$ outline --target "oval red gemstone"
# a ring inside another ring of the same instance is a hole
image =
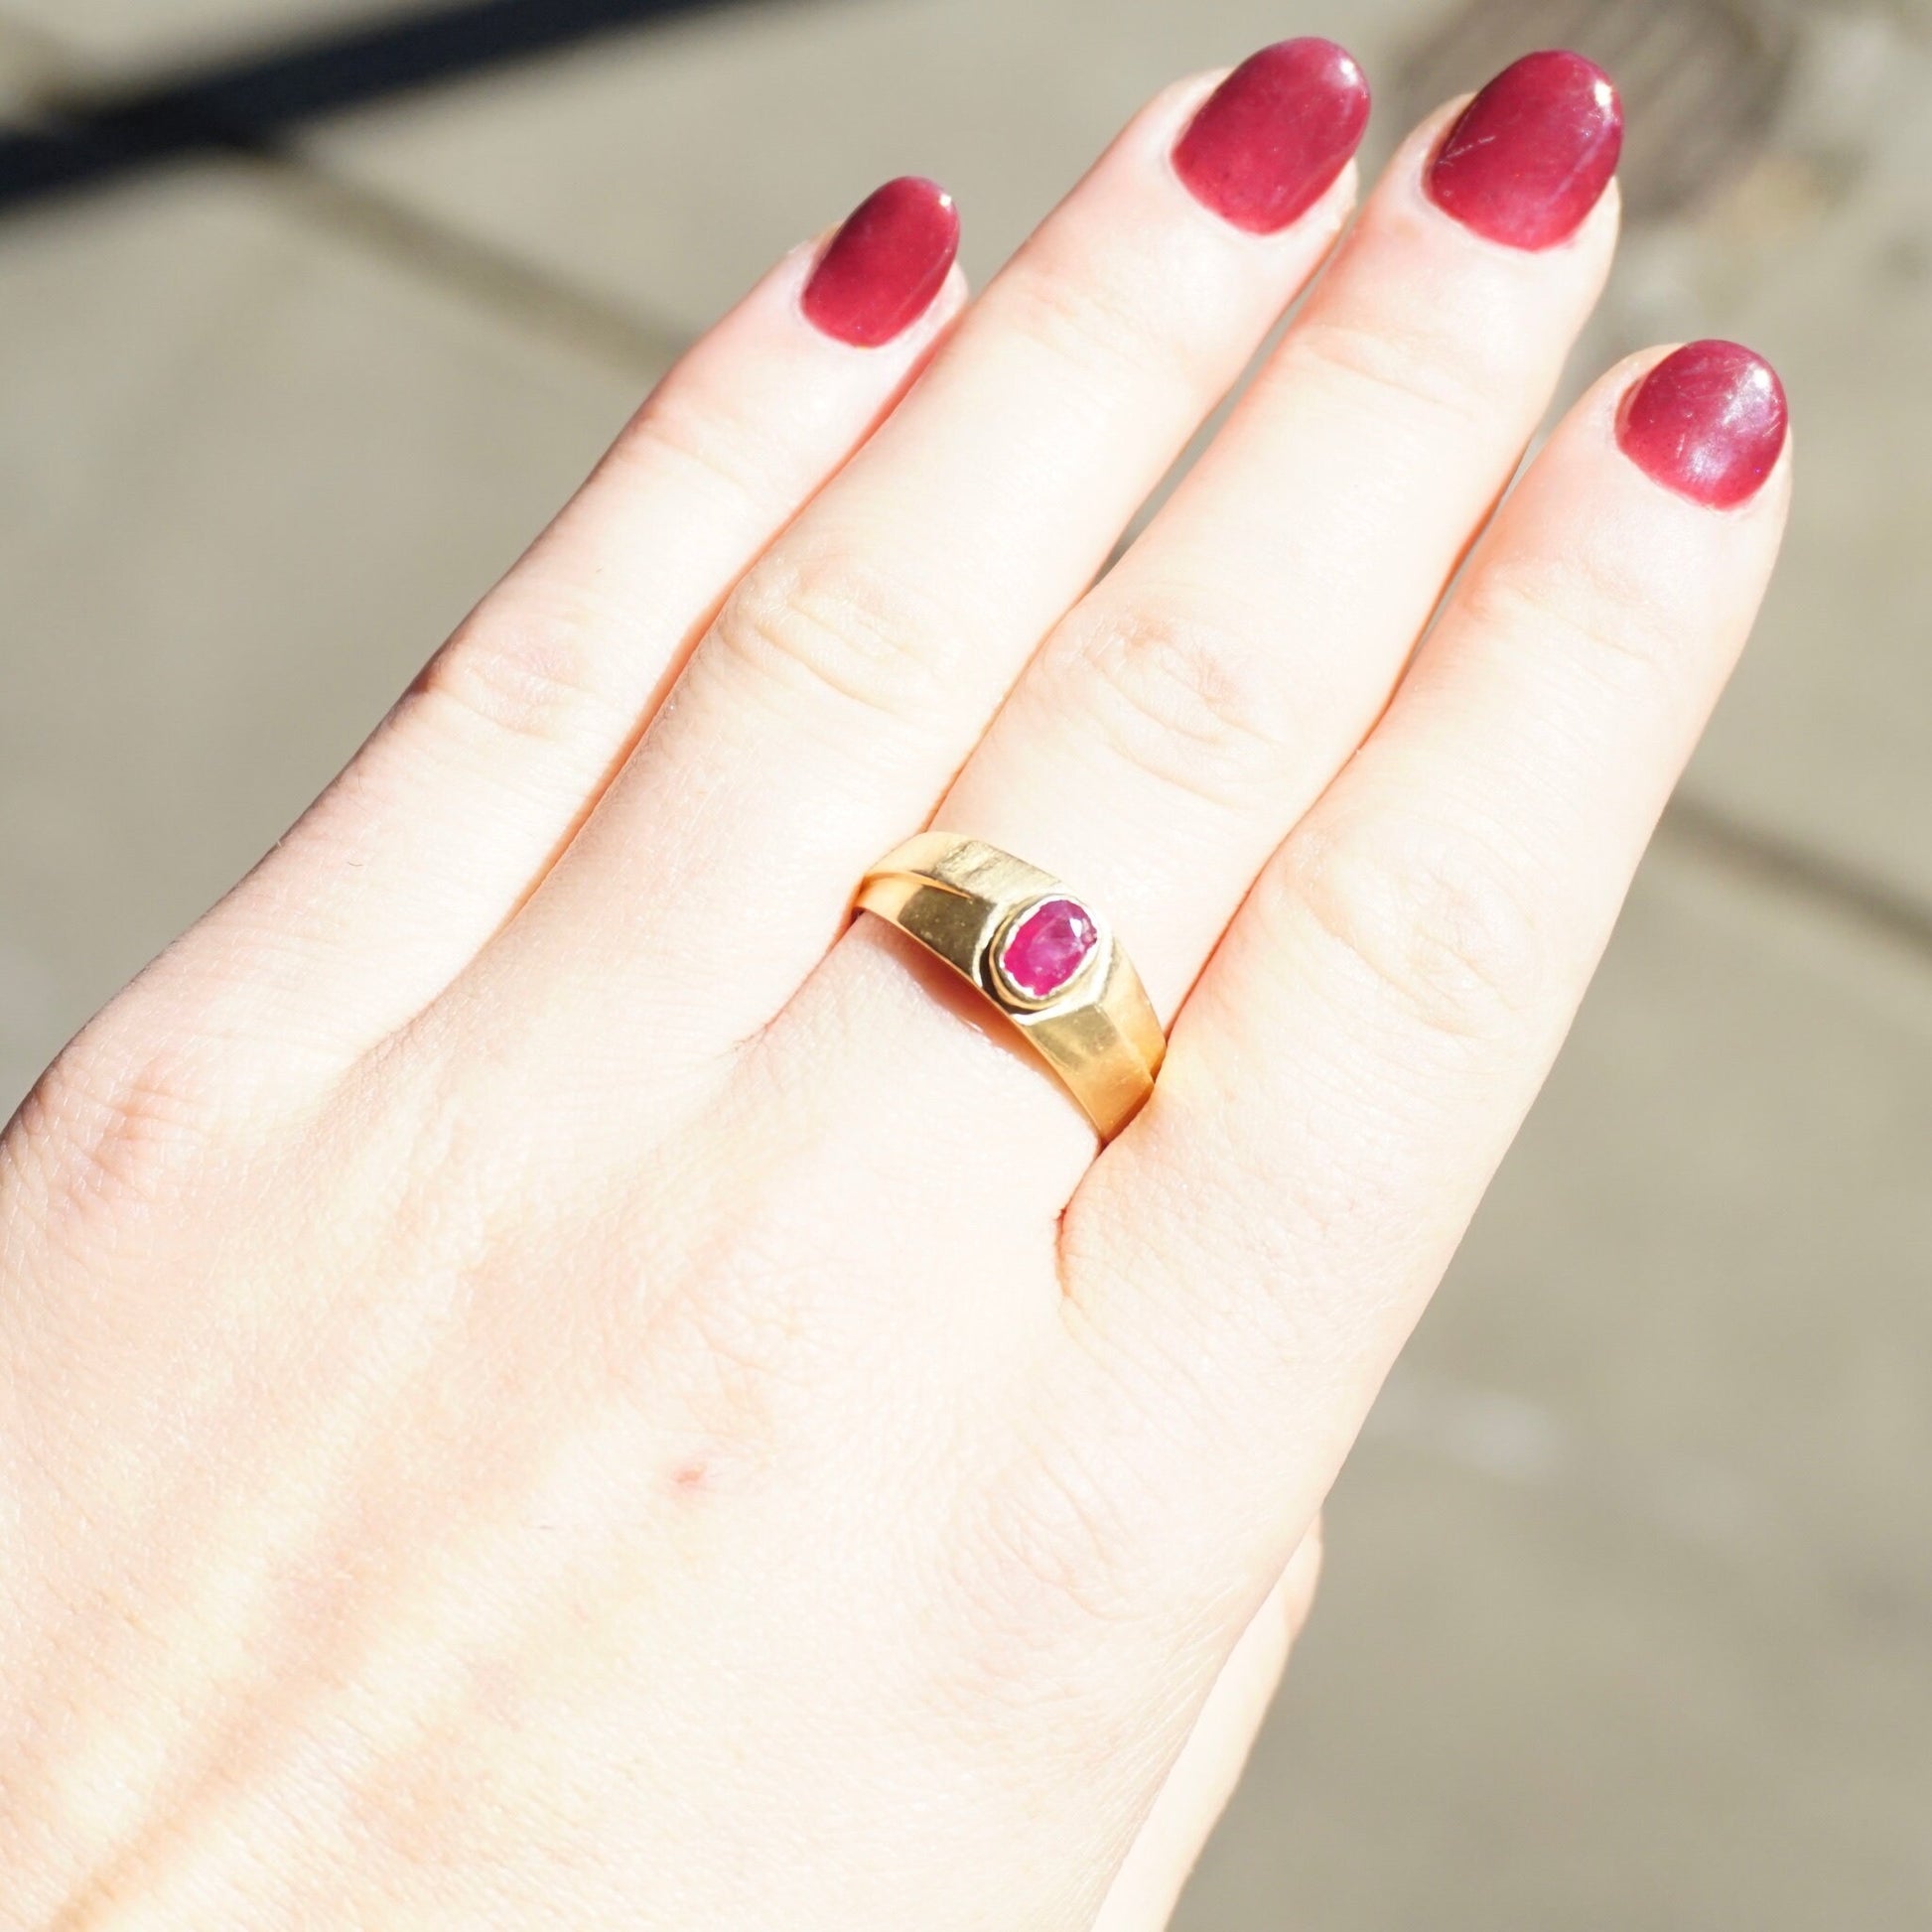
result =
[[[1091,915],[1075,899],[1056,897],[1041,902],[1015,926],[1002,952],[999,963],[1007,979],[1029,999],[1042,1001],[1050,998],[1074,979],[1098,943],[1098,929]]]

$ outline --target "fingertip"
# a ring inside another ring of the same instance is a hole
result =
[[[800,312],[820,333],[852,347],[881,348],[907,333],[930,312],[956,265],[961,229],[959,211],[951,194],[929,178],[907,175],[885,183],[862,202],[822,246],[799,295]]]
[[[1320,204],[1357,153],[1371,110],[1368,83],[1355,58],[1331,40],[1309,37],[1279,42],[1256,53],[1220,79],[1197,108],[1172,148],[1172,170],[1193,199],[1233,228],[1268,236],[1292,225]]]
[[[1620,231],[1622,205],[1619,177],[1613,172],[1601,178],[1590,194],[1578,197],[1560,220],[1548,217],[1537,241],[1512,240],[1505,228],[1493,233],[1455,201],[1455,190],[1444,190],[1441,164],[1451,143],[1458,139],[1480,95],[1464,93],[1444,102],[1409,130],[1390,160],[1383,181],[1416,219],[1454,236],[1460,243],[1500,260],[1531,264],[1609,256]]]
[[[1567,242],[1581,229],[1613,179],[1622,149],[1622,105],[1609,75],[1587,58],[1566,50],[1548,50],[1523,56],[1498,73],[1461,107],[1431,156],[1423,181],[1424,193],[1449,216],[1488,242],[1527,252],[1540,252]]]
[[[1622,385],[1614,409],[1614,438],[1619,451],[1655,483],[1706,509],[1735,510],[1759,498],[1780,469],[1788,469],[1791,411],[1783,382],[1768,359],[1743,345],[1720,339],[1705,339],[1651,352]]]

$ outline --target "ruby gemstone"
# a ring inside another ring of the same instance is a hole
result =
[[[1097,946],[1099,935],[1094,919],[1080,903],[1065,897],[1043,900],[1013,928],[999,960],[1005,977],[1030,1000],[1046,1001],[1072,981]]]

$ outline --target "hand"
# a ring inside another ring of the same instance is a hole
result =
[[[1155,1928],[1213,1818],[1312,1582],[1311,1526],[1351,1440],[1558,1047],[1646,838],[1752,618],[1779,536],[1790,471],[1776,377],[1727,345],[1637,356],[1583,397],[1486,528],[1606,272],[1616,223],[1614,96],[1574,57],[1538,56],[1414,133],[1209,451],[1110,571],[1120,532],[1342,234],[1366,95],[1339,50],[1297,42],[1157,98],[968,312],[952,261],[951,206],[916,182],[883,190],[823,251],[798,250],[683,359],[592,480],[283,844],[66,1051],[0,1145],[0,1928],[238,1927]],[[1109,1147],[1008,1025],[852,897],[870,863],[926,822],[985,838],[1066,878],[1109,915],[1173,1035],[1154,1099]]]

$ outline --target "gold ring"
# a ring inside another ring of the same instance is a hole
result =
[[[966,980],[1017,1027],[1060,1077],[1106,1141],[1118,1134],[1149,1098],[1167,1046],[1162,1027],[1137,973],[1103,920],[1051,876],[982,841],[943,832],[926,832],[898,846],[868,872],[856,904],[893,923]]]

